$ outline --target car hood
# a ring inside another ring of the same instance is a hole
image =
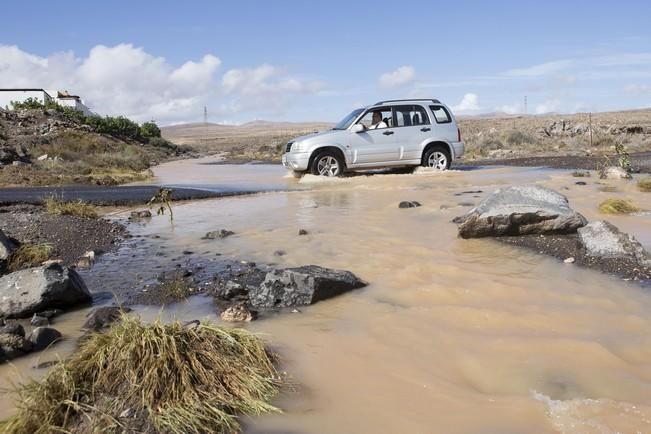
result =
[[[299,142],[307,144],[311,144],[316,143],[323,141],[335,139],[344,136],[348,134],[348,130],[334,130],[330,129],[332,130],[327,130],[313,133],[297,137],[291,140],[293,142]]]

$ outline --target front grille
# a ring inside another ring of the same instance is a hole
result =
[[[292,146],[293,142],[288,142],[286,146],[285,152],[288,153],[291,151]]]

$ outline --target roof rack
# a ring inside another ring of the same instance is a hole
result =
[[[436,104],[440,104],[440,101],[436,99],[426,98],[419,98],[417,99],[404,99],[390,100],[386,100],[380,101],[374,104],[375,105],[381,105],[386,103],[405,102],[426,101],[430,101]]]

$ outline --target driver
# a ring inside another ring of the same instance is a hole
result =
[[[373,111],[371,124],[368,129],[371,130],[371,129],[386,128],[389,126],[387,124],[382,118],[380,110],[375,112],[374,113]]]

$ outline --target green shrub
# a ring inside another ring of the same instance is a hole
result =
[[[154,121],[144,122],[140,127],[140,135],[144,138],[150,139],[151,138],[161,138],[161,131]]]
[[[523,132],[516,130],[507,133],[505,139],[508,144],[512,146],[523,144],[533,144],[537,142],[535,138]]]

